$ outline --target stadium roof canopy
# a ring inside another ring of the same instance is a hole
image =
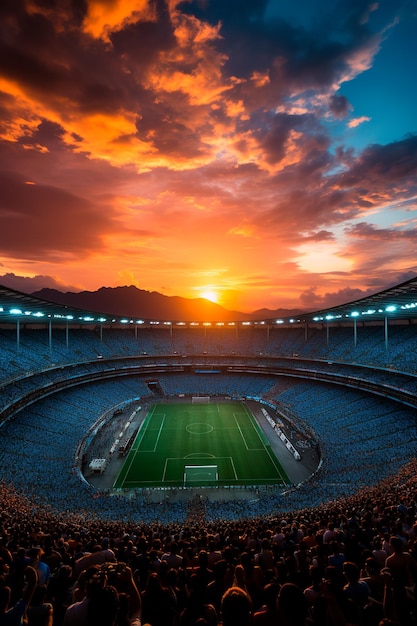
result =
[[[295,317],[286,317],[243,322],[235,322],[239,324],[289,324],[306,323],[310,324],[355,321],[368,322],[388,319],[417,319],[417,277],[372,295],[341,305],[308,313],[301,313]],[[80,309],[47,301],[0,285],[0,324],[13,324],[18,321],[27,324],[61,323],[75,325],[120,324],[182,324],[187,326],[193,324],[169,320],[148,320],[136,318],[126,317]]]

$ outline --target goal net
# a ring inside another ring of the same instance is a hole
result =
[[[191,485],[194,483],[207,482],[211,482],[213,483],[218,481],[218,465],[196,465],[190,466],[186,465],[184,469],[184,485]]]
[[[195,404],[209,404],[210,402],[210,396],[192,396],[192,403]]]

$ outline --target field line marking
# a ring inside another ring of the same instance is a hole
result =
[[[260,448],[253,448],[253,450],[266,450],[269,443],[265,443],[264,435],[257,420],[253,414],[243,402],[242,405],[246,413],[249,418],[252,429],[255,431],[260,442],[262,447]]]
[[[162,476],[162,482],[165,482],[165,477],[167,468],[168,458],[166,458],[165,461],[164,468]]]
[[[132,446],[132,450],[138,451],[141,443],[152,420],[153,415],[155,407],[154,405],[145,417],[142,423],[140,424],[138,432]]]
[[[232,457],[227,457],[225,458],[230,458],[231,465],[235,476],[235,480],[238,480],[238,476],[236,470],[233,459]]]
[[[237,414],[233,413],[233,417],[235,421],[237,427],[240,433],[242,439],[247,451],[249,450],[244,436],[241,428],[237,420],[236,415]]]
[[[121,487],[123,488],[124,485],[128,482],[130,481],[126,480],[134,461],[137,454],[138,454],[138,450],[137,448],[134,450],[132,450],[133,454],[130,462],[124,476]],[[124,469],[124,465],[123,468],[121,469]]]
[[[262,445],[260,448],[248,447],[247,443],[242,430],[238,422],[236,417],[236,413],[233,413],[233,416],[236,423],[236,425],[240,433],[245,446],[247,451],[261,451],[265,450],[265,446],[261,439],[260,438],[258,433],[254,427],[252,422],[252,420],[250,424],[252,428],[252,429],[256,434],[258,439]],[[248,413],[244,415],[248,416]]]
[[[274,455],[272,455],[269,448],[266,448],[266,451],[270,458],[272,462],[276,469],[280,479],[284,484],[287,484],[281,472],[281,469],[277,466],[276,461],[276,459]]]
[[[164,412],[163,416],[158,433],[154,447],[154,449],[150,451],[152,452],[156,452],[157,447],[161,434],[166,418],[166,414]]]

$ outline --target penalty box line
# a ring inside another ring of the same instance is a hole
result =
[[[165,419],[165,414],[162,413],[163,417],[159,430],[158,428],[158,433],[156,441],[153,449],[141,450],[139,449],[141,444],[150,424],[146,425],[142,432],[141,429],[138,433],[137,438],[140,437],[140,441],[136,447],[136,440],[131,452],[133,452],[128,466],[126,470],[126,476],[128,476],[130,472],[132,466],[138,454],[146,452],[149,453],[156,452],[156,451],[161,434],[163,427]]]
[[[170,461],[191,461],[192,459],[185,457],[167,457],[165,461],[163,473],[162,477],[161,482],[171,482],[168,480],[166,480],[167,466]],[[230,461],[230,464],[234,474],[235,480],[239,480],[234,463],[232,456],[220,457],[213,457],[209,456],[204,460],[209,460],[213,462],[213,463],[218,460],[222,460],[226,459]],[[218,467],[218,462],[217,465]]]

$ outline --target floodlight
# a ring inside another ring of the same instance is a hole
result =
[[[390,305],[385,308],[386,313],[387,312],[391,312],[395,311],[397,307],[394,305]]]

